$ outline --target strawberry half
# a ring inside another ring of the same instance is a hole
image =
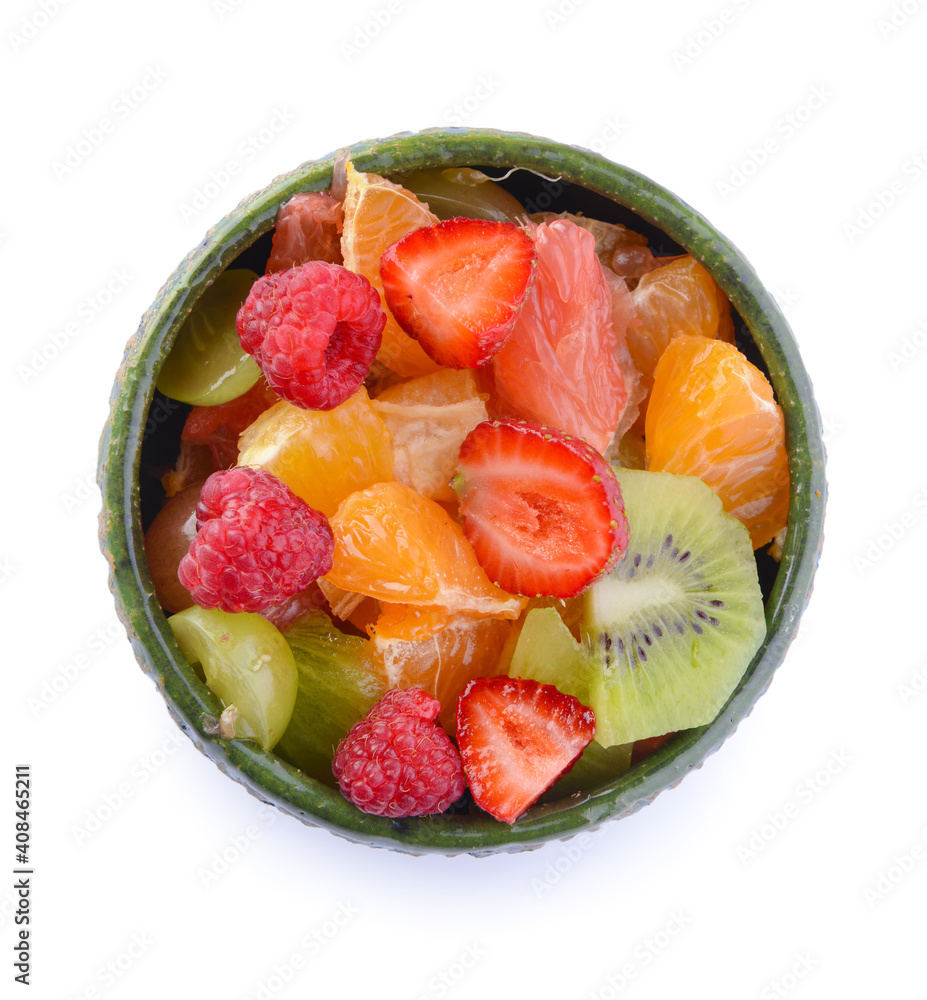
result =
[[[387,306],[404,331],[419,342],[428,355],[439,364],[451,368],[475,368],[485,363],[499,350],[510,333],[537,271],[535,242],[514,223],[458,217],[414,230],[387,249],[380,258],[380,273]]]
[[[457,711],[457,740],[465,772],[475,803],[495,818],[510,824],[520,817],[554,782],[571,768],[595,735],[595,716],[593,710],[553,686],[518,677],[497,676],[471,680],[459,696]]]
[[[548,595],[563,598],[574,596],[600,576],[609,572],[627,548],[629,533],[619,484],[608,462],[588,444],[556,429],[519,421],[481,422],[464,440],[459,452],[458,472],[451,484],[459,496],[464,532],[488,577],[505,591],[528,596]]]

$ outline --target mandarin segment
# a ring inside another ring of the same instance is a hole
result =
[[[452,612],[516,618],[525,602],[493,585],[480,566],[460,527],[440,505],[398,482],[383,482],[349,495],[331,520],[335,541],[333,564],[326,580],[341,589],[361,593],[388,602],[436,606]]]
[[[671,340],[680,335],[696,335],[716,340],[722,331],[730,335],[730,310],[728,302],[706,269],[690,255],[677,258],[644,274],[632,292],[633,301],[639,323],[627,327],[627,347],[641,375],[642,384],[648,394],[653,384],[653,374],[660,357]],[[647,406],[646,398],[641,405],[642,416]]]
[[[306,410],[282,400],[259,416],[242,434],[239,441],[239,465],[261,467],[277,476],[312,507],[331,517],[346,496],[373,483],[391,479],[393,475],[393,453],[388,429],[372,407],[365,389],[361,387],[342,404],[329,411]]]
[[[485,403],[479,397],[445,405],[403,404],[373,400],[371,404],[390,432],[393,444],[395,478],[428,498],[453,503],[457,496],[449,485],[456,472],[459,450],[466,436],[478,425],[488,418]]]
[[[699,477],[718,494],[727,513],[742,521],[749,530],[755,550],[770,541],[787,523],[789,499],[789,475],[783,415],[766,377],[731,344],[702,337],[680,336],[667,347],[656,368],[646,423],[646,469]]]
[[[376,396],[378,401],[404,405],[418,405],[439,406],[468,401],[474,399],[485,399],[473,370],[467,369],[441,369],[436,372],[390,385]]]
[[[386,249],[413,230],[436,223],[439,219],[412,192],[376,174],[358,172],[349,160],[346,165],[347,176],[341,249],[345,267],[367,278],[377,291],[387,318],[377,359],[384,365],[402,376],[422,375],[436,370],[438,366],[425,352],[420,345],[403,331],[387,307],[380,274],[380,258]]]
[[[459,614],[449,615],[440,609],[404,605],[384,604],[380,617],[370,629],[373,661],[381,668],[390,687],[420,686],[438,699],[442,707],[438,720],[451,735],[456,723],[457,698],[469,680],[478,676],[492,676],[505,672],[502,654],[514,626],[511,620]]]

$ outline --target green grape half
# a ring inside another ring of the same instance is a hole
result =
[[[166,396],[193,405],[215,405],[235,399],[254,385],[261,373],[257,364],[242,348],[235,324],[236,316],[258,275],[247,269],[224,271],[202,295],[178,332],[176,340],[158,378],[157,389]]]
[[[227,708],[233,706],[240,712],[235,724],[234,738],[254,739],[266,750],[272,749],[285,731],[293,714],[298,688],[297,667],[288,643],[273,625],[260,615],[245,612],[232,613],[195,606],[171,616],[168,620],[178,644],[192,666],[200,665],[208,686]]]
[[[442,220],[459,216],[513,222],[525,216],[525,209],[516,198],[480,171],[470,168],[430,168],[407,173],[396,178],[398,182],[428,204],[430,210]]]

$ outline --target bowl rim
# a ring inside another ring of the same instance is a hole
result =
[[[179,726],[216,765],[258,797],[303,821],[359,843],[415,854],[488,854],[536,847],[598,828],[608,820],[632,814],[704,762],[732,734],[768,686],[795,635],[811,593],[823,539],[826,486],[822,427],[810,380],[787,320],[744,256],[690,205],[641,173],[611,161],[593,151],[520,132],[467,128],[434,128],[360,142],[298,166],[251,195],[216,223],[168,278],[129,341],[111,393],[110,415],[101,436],[97,478],[104,498],[99,521],[100,546],[110,565],[110,589],[138,662],[151,674]],[[541,175],[548,184],[572,183],[608,198],[657,227],[706,266],[742,318],[763,359],[785,417],[791,481],[789,526],[779,569],[766,604],[767,636],[729,700],[712,724],[681,733],[626,774],[593,791],[535,807],[510,827],[487,816],[443,816],[393,820],[363,814],[339,794],[249,741],[225,741],[210,733],[221,707],[183,657],[155,596],[144,554],[138,478],[157,372],[180,324],[213,278],[274,224],[279,205],[299,191],[327,189],[338,157],[347,152],[359,171],[388,174],[430,165],[520,167]]]

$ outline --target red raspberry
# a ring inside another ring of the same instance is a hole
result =
[[[367,279],[334,263],[311,261],[288,270],[264,275],[256,281],[237,315],[237,329],[243,349],[253,356],[277,394],[304,409],[330,410],[352,395],[365,379],[379,348],[386,319],[378,294]]]
[[[265,269],[266,273],[282,271],[312,260],[321,260],[341,264],[343,260],[340,247],[340,236],[343,226],[343,211],[341,203],[324,191],[298,193],[288,200],[278,211],[270,255]]]
[[[331,570],[334,542],[328,519],[294,494],[283,482],[268,472],[255,468],[240,467],[214,473],[205,481],[196,510],[197,533],[178,568],[178,577],[198,605],[232,612],[259,611],[307,588],[315,579]]]
[[[442,813],[464,793],[465,781],[461,759],[456,749],[442,729],[434,721],[440,710],[440,703],[422,689],[414,688],[389,690],[361,721],[355,724],[339,745],[333,764],[333,772],[345,797],[364,812],[394,818]]]

